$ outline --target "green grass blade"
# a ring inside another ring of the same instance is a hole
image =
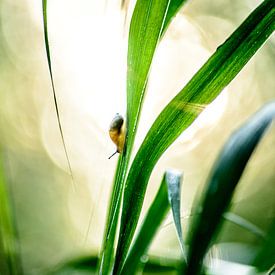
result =
[[[129,36],[128,53],[127,87],[127,129],[126,144],[130,152],[133,145],[136,133],[139,118],[145,93],[148,76],[155,50],[163,32],[167,27],[173,17],[183,3],[183,0],[138,0],[131,21]]]
[[[180,210],[181,192],[181,175],[178,173],[174,171],[168,171],[166,174],[166,179],[168,186],[168,196],[171,207],[172,210],[174,223],[176,228],[177,236],[179,241],[183,256],[183,257],[186,262],[186,252],[184,246],[182,231],[181,220]]]
[[[109,208],[105,232],[99,264],[99,271],[103,274],[108,274],[111,265],[114,246],[114,242],[117,226],[119,213],[121,202],[121,198],[135,137],[147,81],[148,76],[154,53],[162,33],[167,27],[175,13],[184,1],[172,0],[138,0],[135,7],[134,13],[131,20],[129,37],[128,50],[127,95],[127,131],[124,151],[119,159],[112,192],[112,200]]]
[[[98,267],[97,269],[99,274],[108,274],[111,268],[113,263],[114,249],[114,244],[116,233],[119,213],[121,200],[123,181],[126,171],[126,160],[125,155],[121,154],[119,158],[116,170],[116,174],[115,174],[113,186],[111,194],[110,204],[108,208],[107,218],[104,235],[103,242],[98,263]]]
[[[264,242],[260,250],[255,258],[253,265],[257,267],[258,270],[262,272],[265,271],[270,270],[270,275],[271,273],[271,269],[274,268],[275,270],[275,222],[273,222],[267,234],[266,240]]]
[[[141,257],[146,254],[151,242],[155,235],[158,229],[166,215],[169,209],[168,192],[167,190],[168,188],[170,178],[167,177],[167,173],[166,172],[163,178],[159,189],[156,196],[153,201],[149,209],[132,246],[126,259],[122,269],[117,272],[120,274],[135,274],[136,271],[140,262]],[[179,183],[181,177],[178,175],[173,175]]]
[[[221,91],[228,85],[273,32],[274,30],[275,4],[273,0],[266,0],[259,6],[210,58],[206,63],[196,74],[183,89],[165,108],[158,117],[147,134],[135,158],[131,167],[126,181],[120,233],[118,245],[118,256],[117,261],[121,260],[128,250],[138,221],[148,181],[152,171],[159,158],[174,141],[194,120],[199,115],[195,112],[190,112],[184,108],[188,102],[202,104],[207,104],[214,100]],[[131,203],[135,197],[135,205]]]
[[[127,131],[126,136],[126,144],[125,148],[126,156],[130,154],[133,146],[137,129],[140,114],[145,93],[145,90],[153,57],[163,29],[165,20],[170,4],[170,0],[139,0],[136,4],[130,26],[128,47],[127,68],[127,108],[126,127]]]
[[[227,209],[231,200],[233,193],[252,154],[270,124],[275,117],[275,101],[266,105],[254,115],[242,126],[238,130],[233,133],[223,148],[213,168],[201,200],[196,208],[198,213],[191,222],[189,233],[189,239],[188,263],[185,275],[194,275],[199,274],[204,256],[218,232],[222,219],[222,215]]]
[[[62,144],[64,149],[65,156],[67,161],[70,175],[72,179],[72,182],[75,189],[75,185],[71,166],[66,145],[63,131],[60,116],[57,100],[55,87],[53,77],[51,61],[51,57],[49,43],[48,35],[47,14],[47,0],[42,0],[43,19],[44,33],[44,39],[46,52],[48,65],[52,89],[54,102],[57,119],[59,129],[61,137]]]
[[[15,275],[22,274],[22,269],[18,249],[16,242],[17,241],[16,230],[14,224],[14,219],[11,206],[10,199],[10,195],[8,191],[5,178],[3,164],[2,155],[1,154],[0,163],[0,274]]]
[[[244,229],[250,232],[256,236],[262,239],[265,239],[266,237],[266,236],[265,232],[255,225],[242,217],[231,212],[227,212],[223,214],[223,217],[225,220],[235,224]]]

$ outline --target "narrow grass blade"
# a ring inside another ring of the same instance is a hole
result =
[[[125,188],[120,233],[118,245],[118,256],[117,261],[121,261],[128,250],[138,221],[147,185],[149,178],[154,167],[161,156],[165,151],[175,140],[194,120],[198,116],[195,113],[186,111],[182,106],[183,102],[197,103],[202,105],[207,104],[214,100],[217,96],[233,79],[274,31],[275,17],[274,0],[265,0],[217,50],[206,63],[180,92],[165,108],[158,117],[147,134],[134,160],[127,177]],[[135,205],[131,203],[135,197]]]
[[[252,233],[256,236],[262,239],[265,239],[266,237],[266,236],[265,232],[255,225],[242,217],[231,212],[227,212],[223,214],[223,217],[225,220],[235,224],[244,229]]]
[[[264,271],[271,271],[267,274],[271,274],[273,268],[274,271],[275,269],[275,221],[274,221],[269,230],[267,234],[266,240],[263,243],[255,259],[253,264],[258,270],[259,271],[263,272]]]
[[[0,155],[0,274],[6,274],[17,275],[22,274],[21,262],[19,258],[18,251],[16,243],[17,239],[13,216],[12,209],[10,201],[10,195],[8,191],[4,174],[3,162],[2,155]]]
[[[130,26],[129,40],[128,45],[128,51],[127,92],[127,116],[126,120],[127,126],[127,131],[124,151],[119,158],[117,169],[112,192],[115,199],[112,199],[109,209],[103,244],[100,258],[99,271],[107,275],[111,265],[118,219],[121,202],[121,198],[133,146],[137,129],[138,122],[144,96],[148,76],[154,53],[164,29],[166,29],[173,16],[184,1],[172,0],[138,0],[135,7]],[[169,20],[165,19],[168,14]],[[120,2],[124,5],[125,1]]]
[[[125,155],[121,154],[119,158],[117,166],[112,190],[111,195],[110,204],[108,208],[107,219],[105,227],[103,242],[101,250],[97,269],[99,274],[109,274],[111,268],[113,264],[114,250],[114,245],[116,234],[119,213],[121,200],[123,181],[125,177],[126,169],[127,168]]]
[[[223,219],[228,222],[236,225],[240,227],[253,234],[259,238],[264,239],[266,238],[266,233],[261,229],[257,226],[244,218],[234,213],[230,212],[227,212],[223,214]],[[181,217],[181,220],[189,219],[195,215],[199,215],[195,213],[188,215]],[[171,223],[166,224],[166,226],[170,226],[172,225],[172,221]]]
[[[155,235],[158,229],[166,215],[169,209],[168,193],[167,191],[169,183],[168,182],[167,171],[163,178],[159,189],[156,196],[153,201],[146,215],[135,240],[126,259],[122,269],[117,273],[122,274],[135,274],[136,271],[141,260],[141,257],[146,254],[151,242]],[[180,176],[176,175],[175,174],[175,178],[180,182]]]
[[[135,137],[145,92],[148,76],[155,50],[163,32],[166,28],[177,11],[184,1],[174,0],[138,0],[131,21],[129,36],[128,53],[127,89],[127,128],[126,145],[131,149],[133,145]]]
[[[196,208],[199,215],[194,216],[189,231],[189,241],[188,263],[185,275],[194,275],[199,274],[204,256],[215,237],[221,224],[223,214],[228,207],[234,191],[245,168],[247,163],[266,130],[275,117],[275,101],[266,105],[246,122],[243,126],[233,133],[223,148],[214,166],[202,197],[201,201]]]
[[[47,0],[42,0],[43,19],[44,33],[44,37],[46,53],[47,57],[48,67],[50,75],[51,84],[52,88],[54,102],[57,119],[59,129],[64,150],[64,151],[68,165],[70,175],[72,179],[72,182],[75,189],[75,184],[72,171],[71,164],[69,158],[62,127],[61,123],[60,114],[58,106],[55,88],[53,77],[50,51],[48,35],[47,18]]]
[[[175,171],[169,170],[166,174],[166,179],[168,186],[168,196],[172,211],[173,215],[174,222],[176,229],[177,235],[180,245],[182,252],[183,257],[186,263],[186,252],[184,246],[182,231],[180,213],[181,183],[181,174]]]

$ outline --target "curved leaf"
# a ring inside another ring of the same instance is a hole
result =
[[[58,105],[57,100],[55,88],[53,77],[51,61],[51,57],[49,43],[48,35],[47,16],[47,0],[42,0],[43,19],[44,33],[44,38],[46,51],[47,57],[48,66],[50,77],[53,95],[54,102],[57,120],[60,133],[61,137],[62,144],[64,149],[65,156],[67,161],[70,175],[72,180],[73,186],[75,189],[75,184],[72,171],[71,164],[69,158],[67,149],[63,132]]]
[[[133,162],[128,175],[125,187],[121,225],[118,247],[118,257],[117,261],[121,260],[129,248],[139,217],[148,181],[152,171],[159,158],[165,151],[186,128],[193,122],[197,115],[185,109],[186,104],[190,103],[207,104],[214,100],[221,91],[228,85],[273,32],[274,30],[275,13],[274,8],[275,4],[273,0],[265,0],[241,25],[210,58],[206,63],[180,92],[165,108],[158,117],[147,134]],[[134,205],[132,204],[133,198],[137,198]]]
[[[217,232],[222,220],[222,216],[228,207],[234,191],[245,168],[247,163],[255,149],[271,122],[275,117],[275,101],[266,105],[254,115],[242,126],[238,130],[233,133],[223,148],[212,170],[211,174],[204,192],[201,201],[196,208],[199,215],[194,216],[190,226],[189,235],[190,243],[189,241],[188,262],[186,272],[187,275],[194,275],[199,274],[203,259]]]
[[[265,232],[255,225],[247,220],[236,214],[231,212],[227,212],[223,214],[223,218],[228,221],[235,224],[244,229],[252,233],[256,236],[262,238],[260,239],[265,239],[266,237],[266,236]]]
[[[181,222],[180,208],[181,194],[181,174],[175,171],[171,170],[169,170],[166,174],[166,179],[168,186],[168,196],[169,200],[172,210],[174,223],[176,228],[177,235],[180,245],[184,260],[186,261],[186,252],[184,246],[182,231]]]
[[[167,25],[183,1],[159,0],[142,0],[137,1],[131,22],[129,36],[128,52],[127,85],[127,128],[126,145],[131,149],[133,145],[140,113],[142,106],[147,81],[153,57],[157,44],[160,39],[163,30]]]

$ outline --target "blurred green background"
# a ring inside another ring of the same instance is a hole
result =
[[[57,124],[44,46],[41,2],[34,0],[0,0],[0,154],[4,180],[10,203],[16,238],[16,247],[26,274],[38,274],[71,257],[90,254],[97,255],[101,244],[108,201],[116,159],[108,160],[108,156],[115,150],[108,136],[109,123],[116,112],[125,113],[125,94],[127,34],[134,1],[130,1],[127,10],[121,9],[119,1],[74,1],[70,0],[48,1],[49,34],[55,83],[65,138],[77,188],[73,188],[64,153]],[[199,117],[196,121],[175,143],[161,159],[154,171],[146,196],[144,211],[154,196],[165,168],[176,168],[184,172],[184,181],[182,189],[182,218],[184,229],[196,193],[200,190],[221,147],[232,131],[267,101],[274,99],[275,83],[274,75],[275,61],[274,35],[254,57],[230,85]],[[189,2],[174,20],[160,45],[154,60],[140,125],[136,149],[160,111],[217,48],[261,1],[239,1],[235,0],[211,1],[194,0]],[[275,216],[275,129],[273,125],[253,156],[238,187],[231,210],[264,230],[268,229]],[[248,262],[254,251],[249,248],[260,244],[260,239],[237,226],[226,222],[220,238],[221,245],[213,252],[219,257],[244,263]],[[179,249],[171,217],[168,216],[150,250],[153,255],[179,255]],[[238,243],[247,243],[241,249]],[[4,190],[0,199],[4,203]]]

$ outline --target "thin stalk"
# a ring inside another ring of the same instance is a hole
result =
[[[68,165],[68,167],[74,189],[76,189],[76,185],[74,179],[71,165],[68,154],[67,147],[65,141],[63,130],[61,122],[59,108],[58,106],[56,92],[53,77],[51,61],[51,57],[49,43],[48,35],[47,14],[47,0],[42,0],[43,19],[44,35],[46,54],[47,56],[48,68],[50,76],[52,90],[54,103],[56,114],[59,130],[64,151]]]

